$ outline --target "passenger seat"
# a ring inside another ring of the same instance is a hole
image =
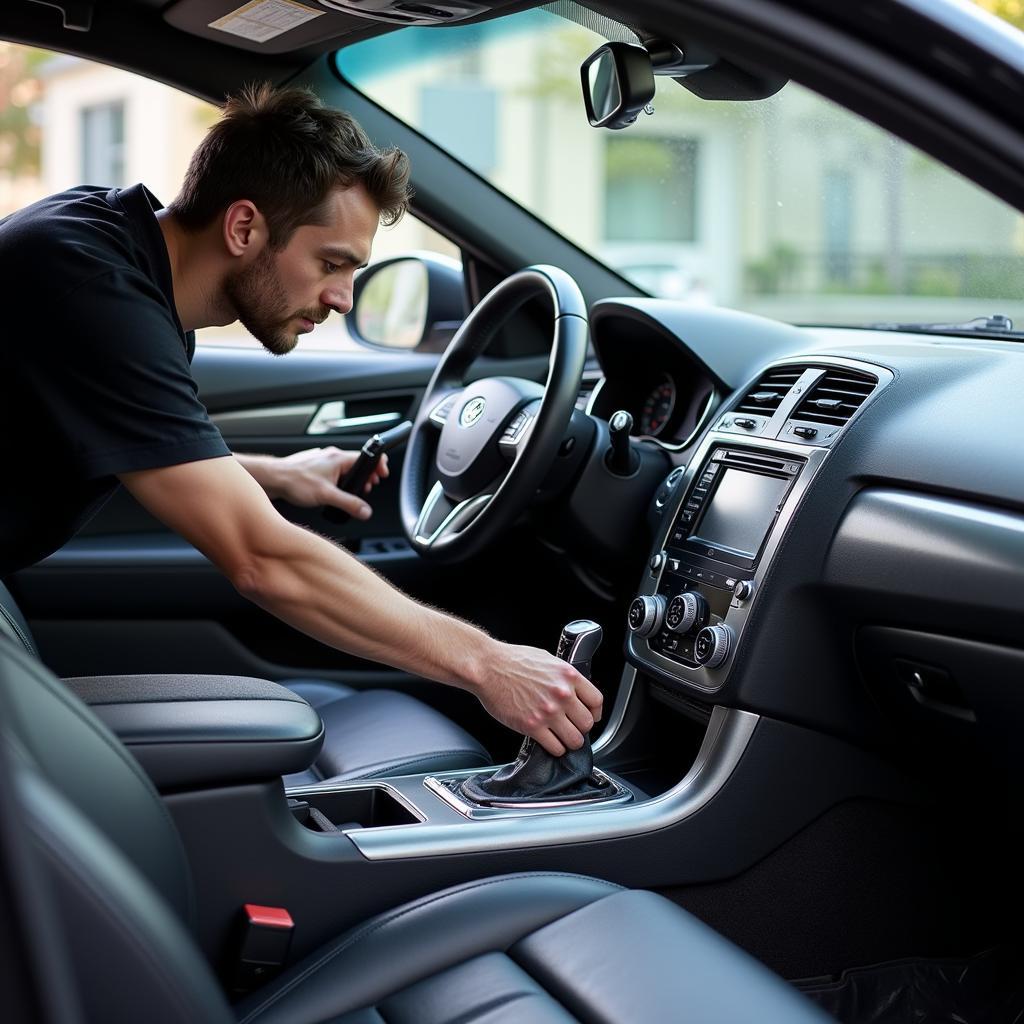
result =
[[[296,693],[318,710],[325,727],[325,739],[318,758],[307,771],[284,778],[287,786],[292,786],[440,771],[485,767],[494,763],[486,749],[461,727],[419,700],[398,691],[379,689],[359,691],[332,681],[313,679],[274,680]],[[40,657],[28,625],[9,590],[0,582],[0,635],[8,636],[35,657]]]
[[[827,1018],[797,991],[675,905],[656,895],[572,874],[538,872],[477,879],[404,904],[342,934],[233,1007],[195,941],[196,918],[190,867],[177,829],[155,789],[114,735],[34,658],[5,638],[0,638],[0,872],[0,893],[5,894],[4,929],[15,930],[17,957],[4,998],[8,1010],[34,995],[46,1021],[84,1020],[115,1024],[317,1024],[549,1024],[579,1022],[722,1024],[819,1024]]]

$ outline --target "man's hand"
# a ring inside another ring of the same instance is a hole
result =
[[[242,465],[254,476],[272,498],[285,500],[294,505],[302,507],[332,506],[344,510],[357,519],[368,519],[372,513],[371,506],[359,496],[338,490],[337,483],[358,459],[359,451],[345,451],[331,446],[305,450],[280,458],[246,455],[237,456]],[[363,491],[368,493],[389,474],[387,456],[383,455]]]
[[[599,690],[569,664],[538,648],[500,643],[473,626],[411,600],[334,543],[286,521],[270,503],[257,473],[243,468],[241,458],[225,457],[121,474],[119,478],[144,507],[201,551],[230,579],[239,592],[285,622],[330,646],[472,692],[495,718],[512,729],[530,735],[555,757],[582,746],[583,734],[600,718],[603,699]],[[320,472],[304,469],[319,490],[311,503],[322,504],[334,483]],[[336,467],[347,453],[336,453]]]
[[[584,736],[601,717],[603,698],[601,691],[568,663],[542,650],[526,646],[499,644],[486,676],[473,690],[485,708],[493,717],[515,731],[531,736],[555,757],[583,746]]]

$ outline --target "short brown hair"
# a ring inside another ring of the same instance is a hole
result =
[[[324,106],[312,92],[298,88],[276,88],[266,83],[249,86],[227,99],[221,118],[213,125],[193,155],[180,192],[169,206],[174,216],[186,229],[198,230],[207,226],[234,202],[243,198],[252,201],[266,218],[272,247],[284,246],[298,225],[322,222],[321,210],[331,190],[361,183],[375,203],[385,226],[397,222],[407,209],[410,201],[408,156],[399,149],[377,149],[357,122],[348,114]]]

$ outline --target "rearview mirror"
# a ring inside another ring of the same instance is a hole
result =
[[[581,66],[581,76],[586,110],[590,126],[617,129],[624,128],[634,123],[640,112],[649,105],[655,94],[654,72],[650,55],[644,47],[620,42],[610,42],[598,48]]]

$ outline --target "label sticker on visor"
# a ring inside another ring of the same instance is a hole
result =
[[[323,11],[314,11],[292,0],[252,0],[231,13],[208,24],[208,27],[256,42],[265,42],[322,15]]]

